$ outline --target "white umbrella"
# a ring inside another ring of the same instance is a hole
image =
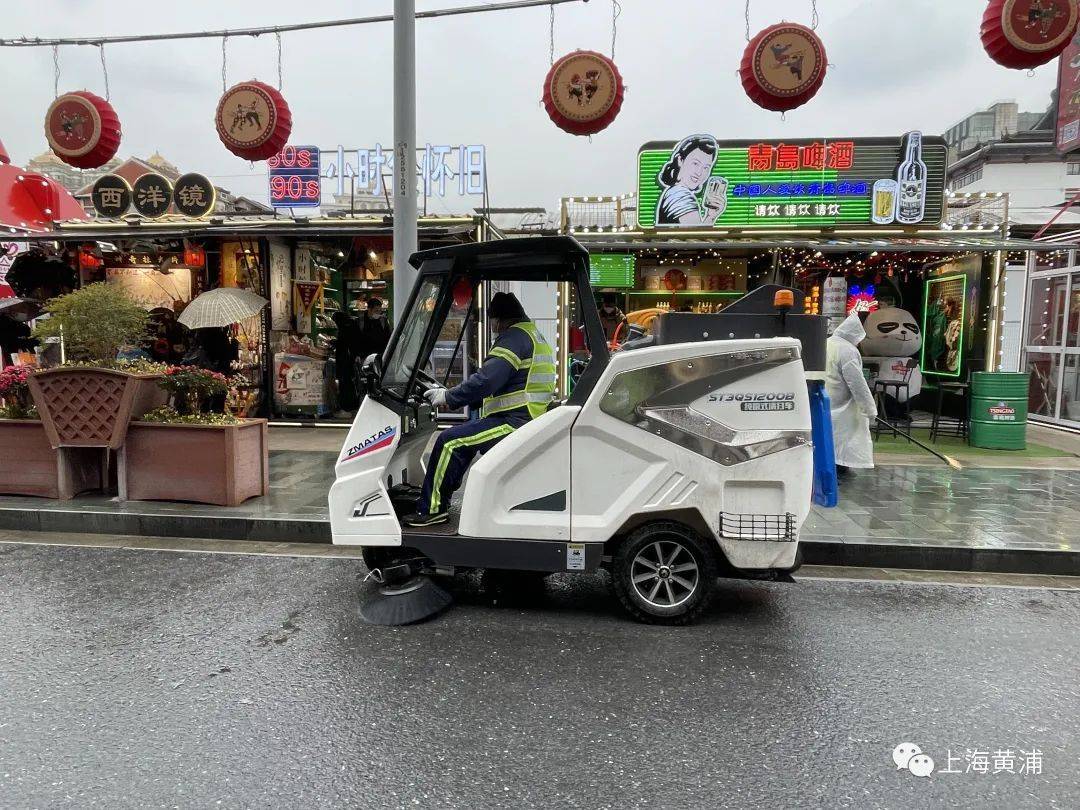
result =
[[[202,293],[188,304],[178,318],[178,322],[192,329],[227,326],[245,319],[257,313],[270,302],[265,298],[245,289],[224,287]]]

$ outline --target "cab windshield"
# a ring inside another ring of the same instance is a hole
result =
[[[391,354],[387,360],[383,377],[382,388],[397,398],[404,399],[407,393],[406,389],[418,358],[430,323],[435,314],[439,297],[445,278],[442,276],[428,277],[420,286],[412,307],[407,314],[405,324]]]

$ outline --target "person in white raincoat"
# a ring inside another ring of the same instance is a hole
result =
[[[826,391],[830,399],[836,465],[839,473],[844,474],[847,468],[869,469],[874,467],[870,424],[877,414],[875,402],[862,370],[862,358],[856,346],[867,336],[857,312],[852,312],[837,328],[827,342]]]

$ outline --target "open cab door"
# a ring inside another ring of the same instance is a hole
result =
[[[367,359],[360,375],[366,394],[337,461],[329,501],[334,544],[369,546],[402,546],[417,549],[440,564],[532,568],[529,549],[548,561],[552,552],[550,540],[564,545],[570,538],[570,433],[577,411],[608,363],[603,331],[589,284],[587,252],[571,237],[520,239],[446,247],[415,254],[410,261],[419,271],[408,305],[400,315],[384,357]],[[409,512],[427,465],[426,454],[438,429],[435,412],[424,399],[423,393],[433,386],[451,386],[434,375],[433,353],[438,343],[445,350],[454,345],[450,367],[460,352],[474,352],[480,361],[484,347],[480,338],[486,331],[485,303],[491,288],[516,282],[572,285],[576,291],[587,341],[596,350],[564,408],[556,407],[518,429],[474,462],[448,523],[422,529],[402,529],[400,518]],[[513,559],[491,560],[488,542],[470,543],[469,539],[503,541],[509,539],[536,542],[513,546]],[[553,570],[563,570],[564,551],[559,564],[544,562]]]

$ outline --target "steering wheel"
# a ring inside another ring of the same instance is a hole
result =
[[[417,381],[422,385],[425,391],[437,387],[443,387],[442,383],[422,369],[416,369],[416,375]]]

